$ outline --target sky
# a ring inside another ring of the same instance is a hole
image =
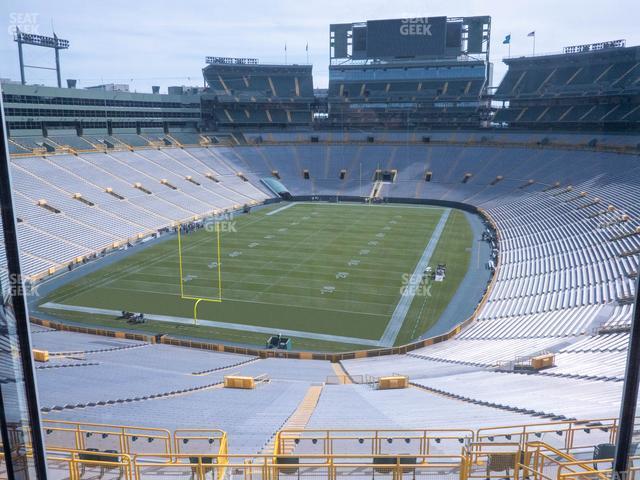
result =
[[[78,79],[78,88],[104,83],[126,83],[137,92],[151,92],[151,85],[159,85],[164,93],[169,85],[203,85],[202,71],[205,56],[253,57],[264,63],[284,63],[287,44],[287,63],[307,63],[305,45],[309,45],[309,62],[313,64],[315,88],[326,88],[328,82],[329,24],[389,18],[490,15],[492,19],[491,60],[494,64],[494,85],[498,84],[507,69],[502,60],[509,51],[502,42],[506,34],[511,34],[511,56],[531,55],[533,43],[527,32],[536,31],[536,53],[559,52],[565,46],[621,39],[627,39],[627,46],[640,45],[640,0],[539,0],[535,1],[505,0],[393,0],[232,0],[1,0],[0,11],[3,27],[0,31],[0,78],[19,79],[18,52],[11,33],[17,25],[21,30],[49,36],[54,29],[58,36],[70,40],[70,49],[61,53],[62,77]],[[54,59],[52,50],[25,46],[25,63],[53,67]],[[27,69],[27,83],[55,85],[55,72],[38,69]]]

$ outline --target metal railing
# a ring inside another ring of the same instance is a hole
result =
[[[346,477],[393,479],[412,478],[418,479],[463,480],[462,474],[466,471],[464,456],[421,456],[397,454],[392,456],[358,455],[307,455],[303,456],[283,455],[276,457],[265,455],[228,455],[192,457],[179,455],[173,460],[167,457],[149,457],[135,456],[133,467],[136,479],[159,477],[192,478],[196,480],[232,478],[236,479],[267,480],[283,478],[300,479],[326,479],[333,480]]]
[[[525,444],[543,441],[555,448],[567,452],[574,452],[591,448],[598,443],[615,443],[618,427],[618,418],[606,418],[604,419],[597,419],[566,421],[555,421],[530,424],[480,428],[476,432],[475,441],[481,443],[492,443],[498,441],[516,442],[524,449]]]
[[[42,428],[48,451],[53,448],[64,449],[72,449],[80,451],[90,450],[101,452],[109,451],[125,454],[150,453],[172,453],[172,433],[165,429],[151,428],[121,425],[115,425],[49,420],[44,420]]]
[[[294,452],[302,454],[328,455],[354,453],[369,455],[394,455],[403,453],[421,455],[430,455],[434,453],[450,453],[459,454],[463,446],[474,441],[475,431],[468,429],[419,429],[397,430],[390,429],[368,430],[322,430],[300,429],[288,429],[277,432],[274,444],[274,456],[287,452]]]
[[[88,478],[135,480],[160,477],[189,478],[194,480],[223,479],[268,480],[283,478],[336,479],[340,477],[376,478],[398,480],[403,478],[445,480],[608,480],[611,476],[612,459],[577,458],[572,454],[540,441],[527,443],[523,446],[517,442],[497,442],[491,443],[471,442],[463,446],[458,454],[430,454],[402,451],[392,451],[319,454],[315,453],[273,454],[228,454],[226,450],[226,434],[217,430],[184,430],[175,432],[176,449],[173,453],[133,454],[112,451],[102,452],[91,449],[48,448],[48,469],[53,476],[77,480]],[[208,439],[216,435],[220,445],[219,453],[186,452],[177,446],[187,439],[194,441]],[[640,457],[632,457],[628,476],[634,480],[640,466],[636,466]],[[375,441],[367,446],[376,449]]]

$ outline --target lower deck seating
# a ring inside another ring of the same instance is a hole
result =
[[[58,412],[53,412],[43,415],[45,419],[67,420],[94,423],[133,424],[173,430],[180,429],[221,429],[229,433],[229,448],[231,452],[246,453],[258,453],[293,412],[306,393],[307,386],[301,383],[271,382],[253,390],[243,390],[215,388],[161,398]]]
[[[270,196],[261,189],[237,177],[238,167],[219,159],[205,148],[198,147],[190,150],[172,149],[162,150],[120,151],[39,157],[14,158],[12,162],[12,175],[20,242],[26,276],[35,278],[54,270],[65,268],[80,258],[89,257],[128,241],[134,241],[140,236],[147,236],[180,221],[191,221],[194,217],[211,215],[216,211],[240,208],[244,205],[262,202]],[[207,176],[216,176],[216,183]]]
[[[527,411],[541,415],[583,419],[594,418],[615,418],[619,413],[622,385],[618,382],[609,382],[598,380],[582,380],[541,375],[535,375],[478,371],[448,377],[424,379],[417,379],[415,383],[438,392],[457,396],[472,402],[483,402],[488,405],[507,409]]]

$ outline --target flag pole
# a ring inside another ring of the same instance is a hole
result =
[[[508,58],[510,58],[511,40],[511,33],[510,33],[506,35],[505,38],[502,43],[508,45]]]
[[[533,39],[533,56],[535,56],[535,52],[536,36],[534,32]]]

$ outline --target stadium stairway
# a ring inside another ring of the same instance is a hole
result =
[[[296,409],[279,430],[301,430],[305,428],[310,420],[317,405],[323,388],[323,385],[311,385],[308,389],[306,394]],[[276,432],[269,440],[261,450],[260,453],[267,454],[273,452],[278,440]],[[295,444],[288,442],[281,446],[285,449],[280,453],[291,454],[295,448]]]
[[[331,363],[331,365],[339,382],[345,384],[349,384],[353,383],[353,380],[349,374],[344,368],[341,362]]]
[[[255,357],[229,365],[225,365],[213,368],[195,372],[192,373],[192,375],[200,376],[205,375],[209,375],[213,373],[233,368],[242,367],[260,361],[259,357]]]

